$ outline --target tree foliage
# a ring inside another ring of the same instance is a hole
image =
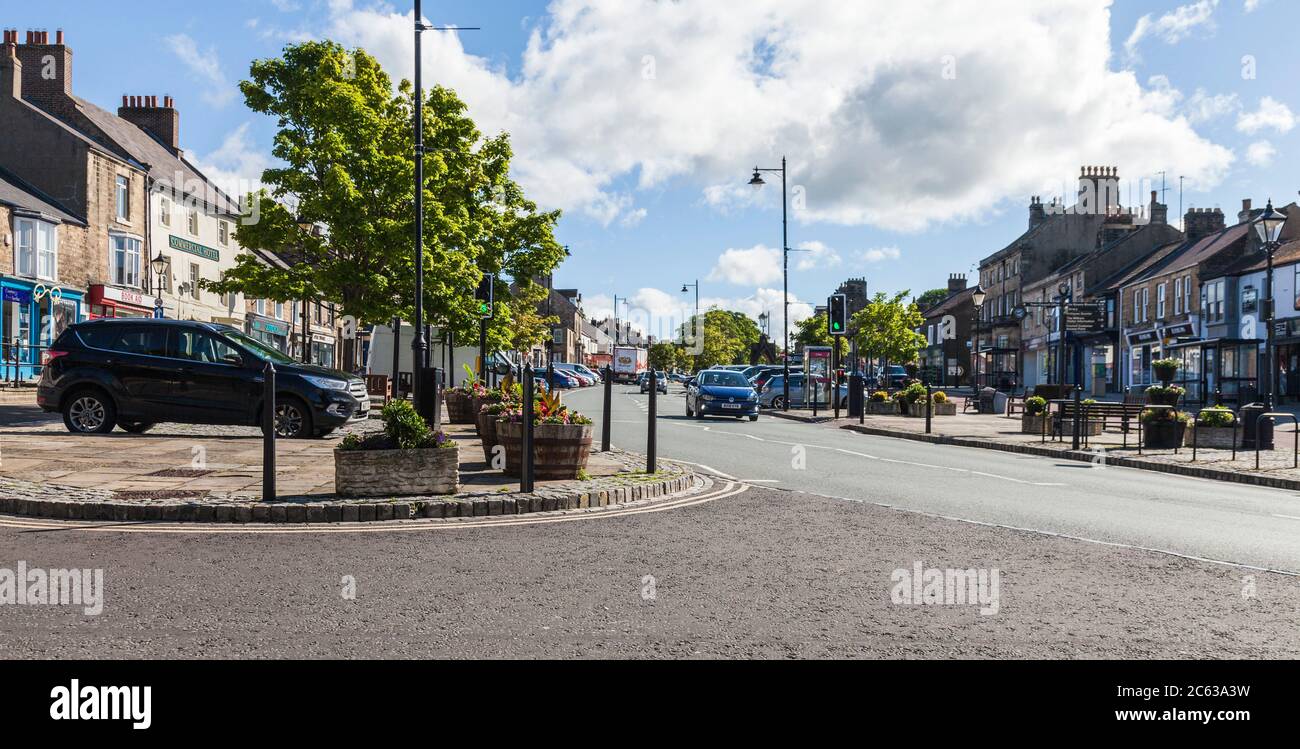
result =
[[[919,309],[924,310],[934,306],[948,298],[950,291],[946,288],[934,288],[923,293],[916,299],[916,303]]]
[[[906,300],[910,291],[903,291],[891,297],[879,291],[865,307],[853,316],[850,325],[858,345],[859,355],[871,358],[882,358],[887,362],[908,363],[915,359],[920,348],[925,345],[925,337],[915,330],[925,322],[916,304]]]
[[[795,341],[805,346],[833,346],[833,341],[828,329],[828,313],[822,312],[799,321],[796,325],[796,331],[794,335]]]
[[[703,313],[701,326],[703,341],[693,347],[688,344],[686,352],[698,370],[721,365],[745,363],[751,346],[759,341],[760,331],[757,322],[743,313],[715,308]],[[694,316],[683,324],[680,331],[681,339],[689,344],[694,341]],[[694,350],[699,350],[700,354],[693,354]]]
[[[272,153],[284,163],[263,173],[267,189],[249,198],[258,202],[260,221],[240,225],[235,236],[243,247],[284,258],[288,268],[243,254],[221,280],[203,284],[217,293],[235,292],[272,300],[327,299],[363,322],[381,322],[395,316],[413,319],[415,272],[413,90],[405,79],[396,88],[377,61],[363,50],[350,51],[331,41],[313,41],[287,46],[281,57],[254,61],[240,89],[250,110],[275,118],[278,126]],[[460,340],[477,339],[480,318],[472,295],[483,273],[499,274],[495,292],[498,308],[488,330],[493,347],[511,347],[524,300],[511,297],[507,276],[520,281],[546,274],[563,260],[564,252],[552,236],[559,212],[541,212],[508,176],[511,150],[507,134],[483,138],[455,92],[439,86],[425,93],[424,306],[428,322],[449,327]]]

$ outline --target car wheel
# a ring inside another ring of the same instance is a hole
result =
[[[777,396],[773,398],[771,406],[774,409],[783,409],[785,402],[783,396]]]
[[[305,439],[311,437],[313,432],[310,414],[303,403],[296,398],[286,398],[275,403],[275,424],[276,436],[280,438],[297,439]]]
[[[752,415],[748,417],[751,422],[754,422],[758,420],[758,415]]]
[[[687,418],[693,417],[693,413],[691,408],[688,402],[685,408],[685,414]]]
[[[88,434],[104,434],[112,431],[116,423],[116,408],[112,400],[103,391],[96,389],[85,389],[72,394],[65,403],[63,410],[64,424],[70,432]]]
[[[156,424],[148,422],[124,421],[120,421],[116,423],[118,427],[129,433],[138,434],[143,433],[152,428]]]

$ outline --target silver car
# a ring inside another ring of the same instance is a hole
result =
[[[780,409],[784,407],[784,374],[777,374],[768,379],[759,395],[759,407]],[[804,388],[805,374],[791,374],[790,383],[790,399],[792,407],[801,408],[811,407],[812,400],[805,401]],[[818,378],[820,386],[817,396],[819,407],[833,408],[835,404],[827,399],[826,386],[828,382],[827,378]],[[841,408],[848,408],[848,384],[841,384],[838,389],[838,394]]]

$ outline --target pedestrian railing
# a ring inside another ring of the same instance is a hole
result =
[[[1267,412],[1260,415],[1255,424],[1255,468],[1258,472],[1260,465],[1260,459],[1259,455],[1261,446],[1260,442],[1261,430],[1264,419],[1269,419],[1271,424],[1275,425],[1278,418],[1290,419],[1293,424],[1294,443],[1293,448],[1293,468],[1300,468],[1300,419],[1295,415],[1283,412]]]
[[[1208,411],[1221,412],[1224,410],[1218,407],[1206,407],[1200,409],[1197,413],[1192,425],[1193,435],[1193,445],[1192,462],[1196,462],[1199,440],[1199,430],[1201,422],[1201,415]],[[1241,421],[1240,415],[1234,413],[1232,424],[1233,435],[1232,440],[1233,460],[1235,460],[1236,447],[1237,443],[1237,429]]]

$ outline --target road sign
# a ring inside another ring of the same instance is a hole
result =
[[[1065,322],[1065,328],[1067,332],[1084,333],[1097,332],[1104,329],[1104,308],[1100,305],[1079,305],[1066,305]]]

